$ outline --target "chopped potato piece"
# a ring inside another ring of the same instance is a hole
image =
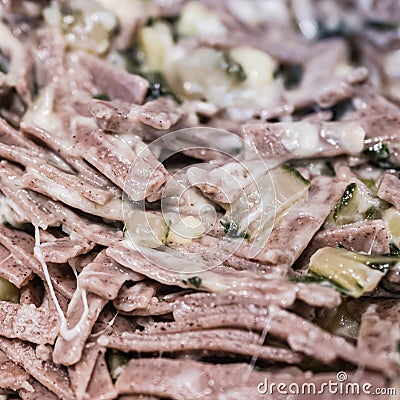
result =
[[[223,35],[227,33],[227,29],[216,14],[209,10],[201,3],[197,1],[190,1],[184,7],[178,25],[178,33],[183,36],[192,36],[215,35]]]
[[[183,218],[176,223],[171,226],[169,232],[168,237],[168,241],[178,244],[185,244],[190,242],[194,239],[198,238],[204,234],[206,230],[204,226],[200,220],[192,216],[188,216]]]

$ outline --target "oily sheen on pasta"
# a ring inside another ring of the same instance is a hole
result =
[[[400,394],[400,5],[397,1],[291,0],[58,0],[7,0],[0,4],[0,399],[127,400],[344,399],[390,399],[365,387],[384,388],[389,395]],[[360,393],[344,392],[345,383],[365,388]],[[343,382],[339,392],[328,391],[327,382]],[[296,390],[305,387],[316,392]]]

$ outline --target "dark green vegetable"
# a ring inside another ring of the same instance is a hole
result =
[[[9,69],[9,61],[1,52],[0,54],[0,72],[7,74]]]
[[[11,226],[11,225],[4,214],[3,216],[2,214],[1,218],[1,222],[2,224],[7,226]]]
[[[221,220],[220,222],[224,229],[225,235],[226,233],[228,237],[233,238],[244,238],[248,240],[249,236],[245,231],[243,232],[239,232],[239,226],[233,221],[227,221]]]
[[[116,350],[112,350],[108,349],[106,353],[106,361],[108,369],[113,380],[116,380],[121,372],[122,372],[122,368],[127,364],[131,357],[127,354]]]
[[[389,160],[390,158],[390,153],[388,145],[385,143],[377,143],[367,148],[363,151],[363,154],[369,157],[374,160]]]
[[[81,12],[78,10],[74,9],[71,5],[66,2],[62,2],[60,5],[60,10],[62,15],[65,16],[73,16],[79,14],[80,16]]]
[[[156,20],[153,16],[150,16],[147,20],[145,26],[149,27],[153,26]]]
[[[93,99],[108,101],[110,101],[111,100],[109,96],[107,95],[108,94],[103,93],[93,96]]]
[[[381,20],[366,20],[364,24],[366,28],[372,29],[374,30],[383,32],[388,31],[393,31],[397,29],[398,25],[392,22]]]
[[[316,251],[310,259],[309,270],[309,274],[301,279],[307,283],[314,282],[337,289],[340,292],[355,298],[359,298],[366,293],[375,289],[389,270],[391,268],[399,262],[399,257],[392,257],[352,252],[344,249],[330,247],[326,247]]]
[[[311,181],[307,179],[295,168],[290,165],[287,164],[282,166],[282,169],[287,172],[299,179],[305,184],[308,185],[312,184],[311,183]]]
[[[391,257],[379,255],[371,255],[353,252],[343,249],[329,247],[325,247],[316,251],[310,259],[309,268],[309,272],[342,287],[346,290],[349,296],[357,298],[375,289],[389,270],[391,268],[399,262],[399,257]]]
[[[124,58],[126,66],[126,70],[131,73],[139,74],[141,66],[144,64],[145,60],[145,56],[143,51],[136,44],[122,51],[120,51],[121,56]]]
[[[293,282],[310,284],[312,283],[316,283],[321,285],[327,287],[334,289],[340,292],[340,293],[348,295],[349,291],[334,281],[329,279],[325,277],[323,277],[313,272],[309,272],[308,274],[300,277],[296,277],[295,279],[292,279]]]
[[[284,87],[288,90],[294,89],[300,85],[303,75],[303,66],[299,64],[289,64],[283,63],[285,64],[281,64],[274,74],[274,78],[281,77],[283,81]]]
[[[363,150],[362,154],[368,157],[371,164],[380,168],[387,169],[398,169],[398,166],[397,166],[391,162],[391,157],[389,148],[386,143],[377,143]]]
[[[388,270],[394,266],[395,264],[395,262],[389,262],[385,263],[366,263],[367,266],[373,269],[375,269],[383,272]]]
[[[149,81],[149,88],[146,95],[146,100],[148,101],[156,99],[162,96],[171,96],[174,100],[180,104],[181,100],[175,95],[169,87],[162,74],[158,71],[148,72],[143,72],[142,67],[145,62],[145,56],[142,50],[136,45],[128,49],[121,52],[120,54],[125,58],[126,64],[126,70],[130,73],[136,74],[141,76]]]
[[[308,116],[321,112],[324,109],[317,104],[313,104],[308,106],[307,106],[294,110],[293,115],[294,120],[304,119]],[[275,72],[273,77],[277,78],[278,76]],[[277,118],[275,122],[280,122],[280,118]]]
[[[341,199],[336,205],[333,212],[333,217],[334,221],[337,221],[338,216],[341,210],[347,206],[353,197],[357,189],[357,184],[353,182],[349,184],[346,188],[344,193]]]
[[[368,255],[361,253],[354,253],[354,259],[373,269],[377,269],[381,271],[385,271],[393,266],[400,261],[398,254],[380,255]],[[392,245],[393,246],[398,250],[396,246]]]
[[[223,226],[225,234],[227,234],[231,229],[238,228],[236,224],[234,222],[230,221],[225,221],[221,220],[220,223]]]
[[[236,61],[227,53],[223,53],[222,58],[222,62],[221,66],[224,71],[229,75],[235,79],[236,81],[241,82],[245,81],[247,78],[247,76],[241,64]]]
[[[40,89],[38,81],[36,79],[32,79],[32,92],[33,98],[37,98],[36,97],[39,93]]]
[[[369,267],[373,269],[376,269],[383,272],[388,270],[391,268],[399,261],[398,256],[392,256],[391,254],[387,256],[378,257],[376,262],[372,258],[372,261],[366,260],[364,264]],[[386,260],[384,259],[387,258]]]
[[[162,96],[171,96],[176,102],[181,103],[180,99],[172,92],[165,80],[163,76],[160,72],[147,72],[149,73],[138,72],[139,76],[140,75],[149,81],[150,85],[146,95],[146,100],[153,100],[158,98]]]
[[[340,37],[345,38],[349,33],[349,29],[347,25],[346,25],[344,21],[340,21],[335,27],[330,27],[324,24],[320,23],[319,24],[317,39],[317,40],[330,39],[328,38]]]
[[[333,106],[328,108],[328,110],[332,112],[332,120],[337,121],[341,119],[347,113],[349,113],[355,111],[355,108],[351,99],[346,99],[340,101]]]
[[[165,235],[165,236],[162,241],[164,243],[162,244],[167,244],[168,240],[168,236],[170,232],[171,228],[172,221],[170,220],[168,220],[167,224],[166,222],[167,228]]]
[[[200,287],[202,283],[202,279],[197,276],[195,276],[190,278],[189,277],[188,282],[197,288],[201,288]]]
[[[399,257],[400,255],[400,250],[394,243],[390,243],[389,246],[390,251],[389,254],[386,255],[390,256]]]
[[[380,211],[375,207],[372,206],[368,208],[364,214],[365,219],[370,220],[378,219],[381,215]]]
[[[170,27],[171,27],[172,37],[174,42],[177,42],[179,38],[178,27],[178,25],[179,17],[175,16],[170,16],[172,17],[167,17],[163,18],[163,21],[169,23]]]
[[[371,190],[374,195],[376,195],[378,190],[376,184],[375,180],[371,179],[362,179],[361,181]]]

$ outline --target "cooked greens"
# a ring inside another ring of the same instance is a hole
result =
[[[350,296],[357,298],[375,289],[378,285],[380,281],[390,268],[400,261],[397,257],[379,256],[372,256],[351,252],[347,250],[338,248],[326,247],[318,250],[311,258],[310,261],[309,270],[313,273],[334,283],[345,289]]]
[[[245,81],[247,78],[247,76],[243,68],[243,66],[232,58],[229,53],[225,52],[222,56],[222,60],[221,67],[228,75],[232,77],[239,82]]]

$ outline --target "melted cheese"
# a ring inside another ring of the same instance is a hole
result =
[[[35,241],[34,254],[36,258],[40,263],[42,267],[46,282],[48,286],[50,293],[52,299],[55,305],[56,309],[61,321],[60,330],[60,334],[65,340],[69,341],[75,338],[79,334],[82,325],[87,318],[89,310],[87,300],[86,291],[78,287],[77,292],[82,295],[82,300],[84,308],[82,315],[78,323],[71,329],[68,328],[67,321],[56,296],[52,282],[50,276],[47,265],[44,259],[43,253],[40,244],[40,234],[39,227],[35,225]]]

